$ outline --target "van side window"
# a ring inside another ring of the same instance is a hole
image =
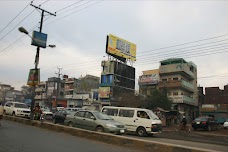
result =
[[[118,114],[118,109],[106,109],[106,108],[102,110],[102,112],[108,115],[113,116],[117,116]]]
[[[133,117],[134,113],[134,110],[120,110],[119,115],[121,117]]]
[[[150,119],[150,118],[146,112],[144,111],[137,111],[137,117],[141,118]]]

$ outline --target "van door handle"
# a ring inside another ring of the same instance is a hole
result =
[[[137,120],[139,119],[135,119],[134,122]]]

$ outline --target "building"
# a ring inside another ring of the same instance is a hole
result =
[[[78,79],[74,78],[69,78],[65,79],[65,97],[67,100],[67,107],[81,107],[85,104],[89,104],[90,102],[94,101],[93,98],[94,100],[93,95],[98,101],[98,98],[96,98],[96,94],[98,94],[97,88],[98,90],[99,86],[99,80],[100,78],[95,76],[89,75],[84,76],[86,77],[82,77]]]
[[[14,87],[11,87],[11,85],[4,84],[0,84],[0,102],[5,103],[7,101],[12,101],[23,102],[24,100],[24,96],[22,92],[17,90],[14,90]]]
[[[103,105],[116,104],[114,103],[120,101],[124,95],[134,96],[135,92],[135,68],[124,63],[113,60],[108,60],[106,61],[102,61],[101,66],[102,66],[101,81],[99,89],[99,96],[101,101]]]
[[[160,62],[160,66],[159,69],[153,70],[143,71],[143,75],[139,77],[139,83],[140,93],[145,95],[149,95],[152,89],[166,89],[168,93],[168,97],[173,101],[172,108],[171,110],[175,112],[176,110],[176,114],[179,119],[184,115],[185,115],[189,123],[193,119],[199,115],[198,106],[198,101],[197,78],[197,69],[196,65],[192,62],[186,62],[184,59],[180,58],[173,58],[165,60],[164,60]]]
[[[202,115],[202,104],[204,104],[205,100],[205,96],[203,91],[203,87],[198,87],[198,103],[199,111],[199,115]]]
[[[150,95],[150,94],[153,89],[157,89],[159,87],[157,87],[160,80],[159,71],[159,69],[155,69],[157,70],[153,70],[143,71],[143,75],[139,77],[138,83],[139,85],[139,94],[144,95]]]
[[[14,90],[13,86],[12,88],[11,85],[4,84],[0,84],[0,102],[3,102],[7,101],[7,96],[6,95],[7,91]]]
[[[205,101],[203,105],[202,103],[202,115],[207,115],[215,118],[217,122],[223,123],[228,117],[228,85],[225,85],[223,90],[219,89],[219,87],[206,87],[205,90]]]
[[[42,106],[46,105],[48,101],[47,100],[47,95],[46,91],[47,93],[46,83],[47,82],[43,81],[41,82],[37,85],[37,86],[35,90],[35,95],[34,100],[35,98],[35,104],[40,104],[38,105]]]
[[[64,91],[65,91],[64,89],[65,81],[60,79],[61,78],[54,77],[48,78],[48,81],[46,82],[47,98],[49,104],[50,102],[50,104],[53,108],[58,107],[67,107],[67,103],[64,97]]]

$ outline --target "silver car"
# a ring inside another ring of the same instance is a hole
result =
[[[64,123],[64,124],[69,126],[76,127],[89,130],[100,132],[104,132],[118,134],[124,134],[126,131],[125,125],[121,123],[116,121],[109,116],[103,113],[97,111],[83,110],[75,113],[75,115],[68,115],[65,120]]]

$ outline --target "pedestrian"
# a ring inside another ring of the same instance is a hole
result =
[[[181,122],[181,130],[186,130],[187,121],[184,115],[183,118]]]
[[[39,105],[37,104],[33,111],[34,111],[34,120],[40,120],[41,114],[42,114],[42,110],[41,110]]]
[[[1,125],[1,121],[3,118],[4,109],[1,102],[0,103],[0,127]]]

